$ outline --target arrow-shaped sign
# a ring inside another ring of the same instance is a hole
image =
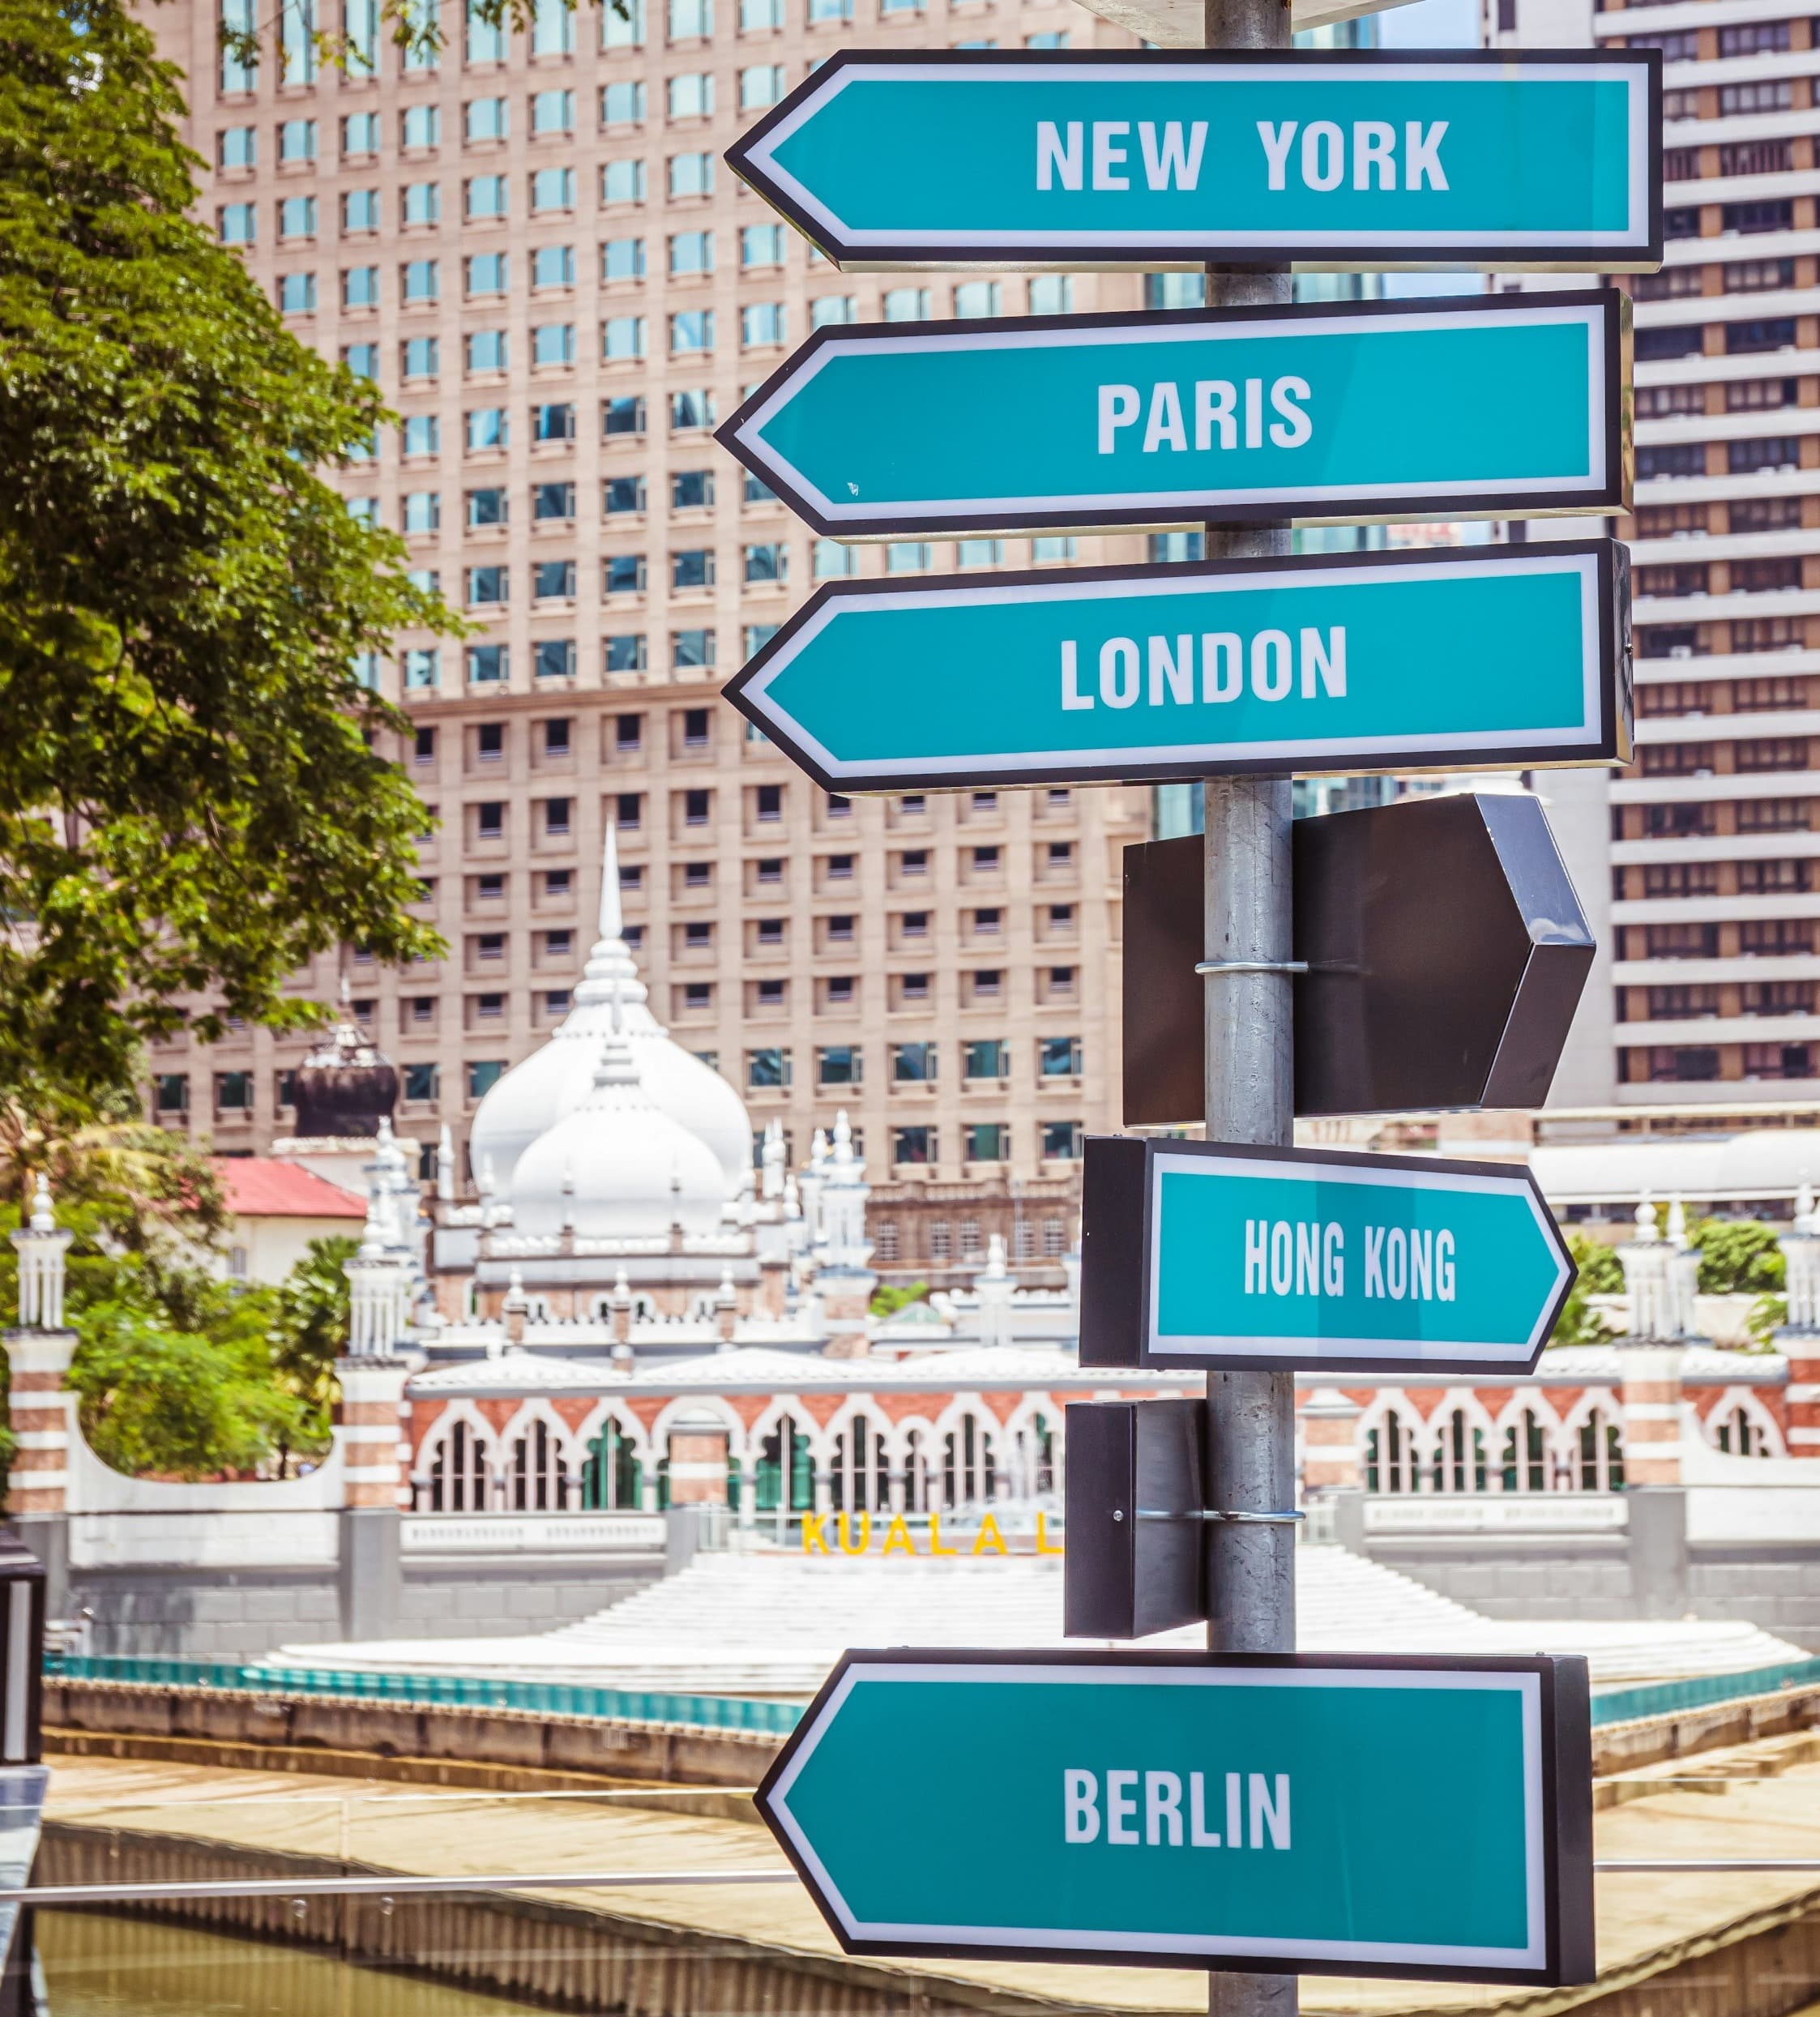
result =
[[[850,538],[1288,517],[1305,522],[1527,515],[1627,509],[1630,452],[1623,400],[1630,346],[1623,297],[1602,289],[1448,302],[1387,301],[1233,310],[822,328],[741,407],[716,438],[820,532]]]
[[[1622,547],[1599,541],[1174,566],[1035,571],[941,579],[908,586],[886,579],[826,585],[728,686],[727,697],[826,788],[838,792],[1269,772],[1444,770],[1626,760],[1630,731]]]
[[[852,1954],[951,1955],[1542,1984],[1589,1981],[1593,1976],[1590,1715],[1583,1660],[921,1652],[848,1653],[766,1775],[756,1801],[844,1948]]]
[[[1088,1138],[1083,1177],[1081,1362],[1088,1365],[1239,1370],[1526,1374],[1533,1370],[1574,1282],[1576,1269],[1527,1166],[1109,1136]]]
[[[1246,53],[908,51],[835,53],[728,151],[731,166],[840,267],[857,270],[965,264],[1082,267],[1278,260],[1329,265],[1652,269],[1660,262],[1660,54],[1655,51]]]

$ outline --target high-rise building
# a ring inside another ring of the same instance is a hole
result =
[[[277,14],[227,0],[228,19],[265,36],[257,64],[222,51],[211,6],[154,9],[152,24],[190,80],[190,143],[207,164],[201,207],[308,344],[378,384],[399,417],[342,481],[351,508],[401,532],[416,566],[481,626],[463,642],[408,635],[370,675],[414,720],[397,754],[440,822],[423,842],[424,912],[449,942],[442,962],[393,973],[347,950],[355,1016],[401,1069],[401,1125],[431,1152],[448,1124],[464,1183],[466,1133],[478,1099],[565,1015],[592,935],[605,825],[617,826],[625,915],[659,1015],[739,1088],[758,1125],[781,1117],[795,1161],[845,1108],[868,1163],[882,1271],[941,1280],[1003,1233],[1015,1264],[1060,1280],[1059,1245],[1072,1245],[1080,1136],[1117,1123],[1119,847],[1147,832],[1147,793],[1102,788],[844,800],[817,790],[717,698],[717,686],[822,579],[1143,557],[1142,540],[973,540],[857,548],[814,539],[715,444],[709,430],[813,328],[830,323],[1139,306],[1141,276],[840,275],[729,175],[721,152],[745,126],[859,31],[871,46],[1130,47],[1133,37],[1059,0],[630,0],[630,12],[545,0],[528,35],[485,27],[443,0],[438,55],[404,55],[386,39],[374,0],[287,0]],[[243,1029],[216,1046],[168,1045],[156,1059],[155,1108],[228,1152],[261,1150],[294,1130],[286,1079],[308,1045]],[[329,998],[341,961],[325,958],[298,990]],[[346,62],[327,62],[319,36],[346,38]]]
[[[1684,0],[1586,12],[1578,0],[1490,0],[1489,42],[1660,48],[1664,58],[1665,261],[1660,273],[1628,278],[1635,324],[1636,511],[1616,527],[1633,553],[1638,761],[1613,777],[1560,773],[1540,778],[1602,951],[1554,1092],[1557,1105],[1690,1109],[1695,1119],[1820,1109],[1820,277],[1814,131],[1820,122],[1820,15],[1775,0]]]

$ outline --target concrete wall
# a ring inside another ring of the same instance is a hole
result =
[[[256,1659],[280,1646],[334,1642],[347,1637],[340,1578],[334,1563],[318,1567],[192,1567],[78,1568],[70,1575],[70,1616],[92,1613],[90,1650],[97,1654],[219,1660]],[[400,1615],[388,1637],[502,1636],[542,1631],[585,1617],[654,1579],[662,1569],[661,1555],[594,1562],[574,1557],[440,1558],[433,1562],[404,1560]]]

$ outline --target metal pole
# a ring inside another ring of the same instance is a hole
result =
[[[1292,957],[1290,784],[1288,779],[1210,780],[1204,786],[1204,942],[1208,961],[1288,962]],[[1206,976],[1204,1047],[1207,1139],[1284,1146],[1293,1139],[1292,982],[1287,972],[1215,972]],[[1207,1445],[1204,1472],[1209,1506],[1238,1511],[1284,1511],[1294,1505],[1292,1374],[1215,1373],[1207,1375]],[[1210,1652],[1285,1652],[1295,1649],[1293,1526],[1220,1522],[1205,1529]],[[1204,0],[1203,40],[1208,49],[1286,49],[1291,40],[1288,0]],[[1219,1972],[1210,1975],[1209,2017],[1296,2017],[1299,1985],[1296,1976]],[[1288,272],[1239,272],[1209,267],[1206,296],[1208,306],[1275,306],[1292,299]],[[1207,558],[1256,558],[1287,553],[1290,541],[1285,525],[1207,526]]]

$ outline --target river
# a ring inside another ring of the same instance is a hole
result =
[[[409,1976],[347,1964],[318,1951],[214,1934],[185,1927],[95,1915],[47,1912],[36,1916],[36,1946],[45,1982],[48,2017],[526,2017],[530,2006]]]

